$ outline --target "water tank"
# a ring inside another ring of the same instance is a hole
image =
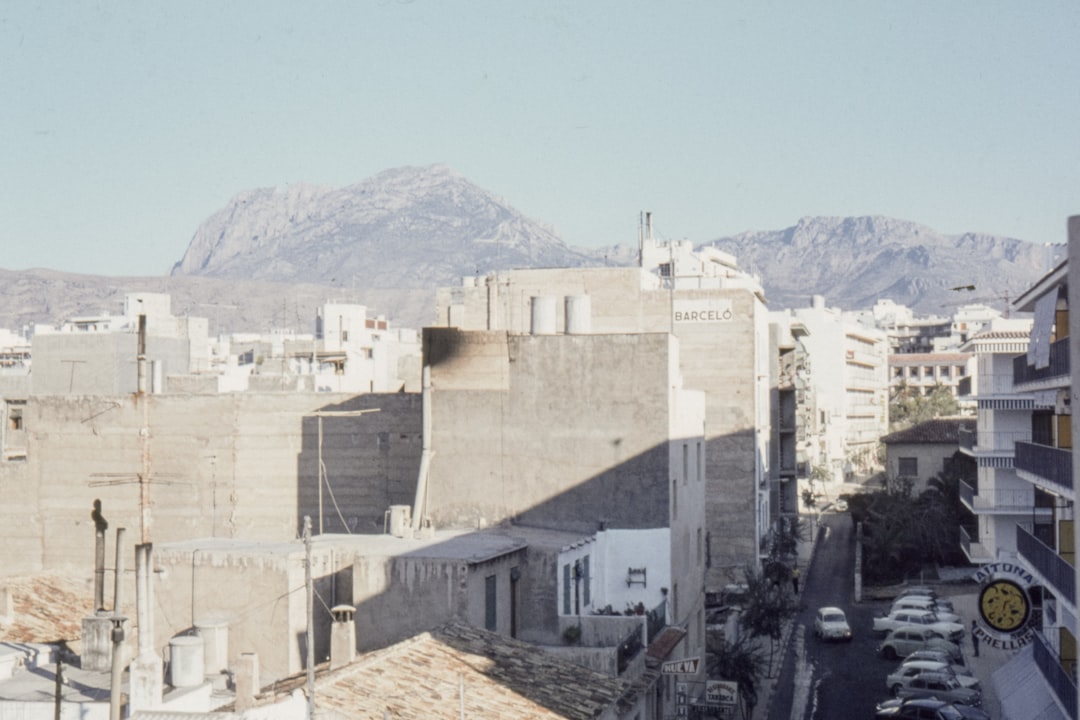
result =
[[[565,297],[566,334],[576,335],[581,334],[589,334],[591,330],[591,297],[587,295],[573,295]]]
[[[178,688],[195,687],[204,683],[204,644],[202,638],[195,636],[178,636],[170,639],[170,681],[172,686]]]
[[[407,530],[411,528],[411,507],[407,505],[391,505],[389,511],[390,517],[389,524],[390,534],[396,537],[405,537]]]
[[[196,635],[203,641],[204,651],[204,674],[218,674],[226,671],[228,666],[228,623],[224,621],[204,620],[195,623]]]
[[[556,298],[552,296],[532,296],[531,301],[531,335],[545,335],[556,334]]]

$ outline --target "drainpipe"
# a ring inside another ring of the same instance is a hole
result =
[[[421,529],[426,511],[429,467],[433,453],[430,448],[432,424],[431,409],[431,389],[430,366],[425,365],[422,371],[422,454],[418,480],[412,515],[412,529],[417,532]]]

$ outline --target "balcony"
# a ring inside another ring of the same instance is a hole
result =
[[[1075,608],[1076,574],[1075,568],[1048,546],[1027,530],[1018,525],[1016,535],[1017,547],[1020,557],[1030,568],[1044,579],[1054,594],[1063,599]]]
[[[1032,385],[1043,387],[1053,386],[1055,383],[1068,382],[1070,375],[1069,349],[1068,338],[1064,338],[1053,343],[1050,347],[1050,361],[1048,367],[1042,368],[1036,368],[1028,363],[1026,354],[1017,356],[1013,360],[1013,384],[1018,387]]]
[[[1071,450],[1047,446],[1029,442],[1016,442],[1015,447],[1015,456],[1014,465],[1018,473],[1025,479],[1066,493],[1068,498],[1073,499],[1072,456]]]
[[[1031,513],[1035,504],[1035,497],[1034,488],[1020,489],[1006,489],[984,490],[977,493],[970,485],[961,481],[960,486],[960,497],[963,503],[973,512],[977,514],[1024,514]]]
[[[960,526],[960,539],[962,550],[970,562],[977,564],[993,562],[995,558],[993,553],[978,541],[978,537],[973,539],[968,531],[965,527]]]
[[[1033,645],[1033,658],[1043,677],[1055,695],[1061,707],[1065,709],[1067,717],[1077,718],[1077,685],[1072,673],[1062,667],[1055,652],[1048,646],[1044,637],[1039,633],[1035,633],[1035,641]]]
[[[1013,455],[1015,444],[1019,442],[1031,442],[1031,431],[979,431],[960,428],[959,432],[959,446],[974,455]]]

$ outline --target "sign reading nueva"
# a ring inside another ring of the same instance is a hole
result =
[[[692,657],[679,660],[662,663],[661,670],[663,674],[697,674],[700,662],[700,657]]]

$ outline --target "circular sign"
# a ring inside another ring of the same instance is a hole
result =
[[[978,600],[979,613],[986,625],[993,630],[1003,633],[1013,633],[1025,627],[1031,613],[1031,604],[1026,591],[1021,585],[1009,579],[997,578],[983,585]]]

